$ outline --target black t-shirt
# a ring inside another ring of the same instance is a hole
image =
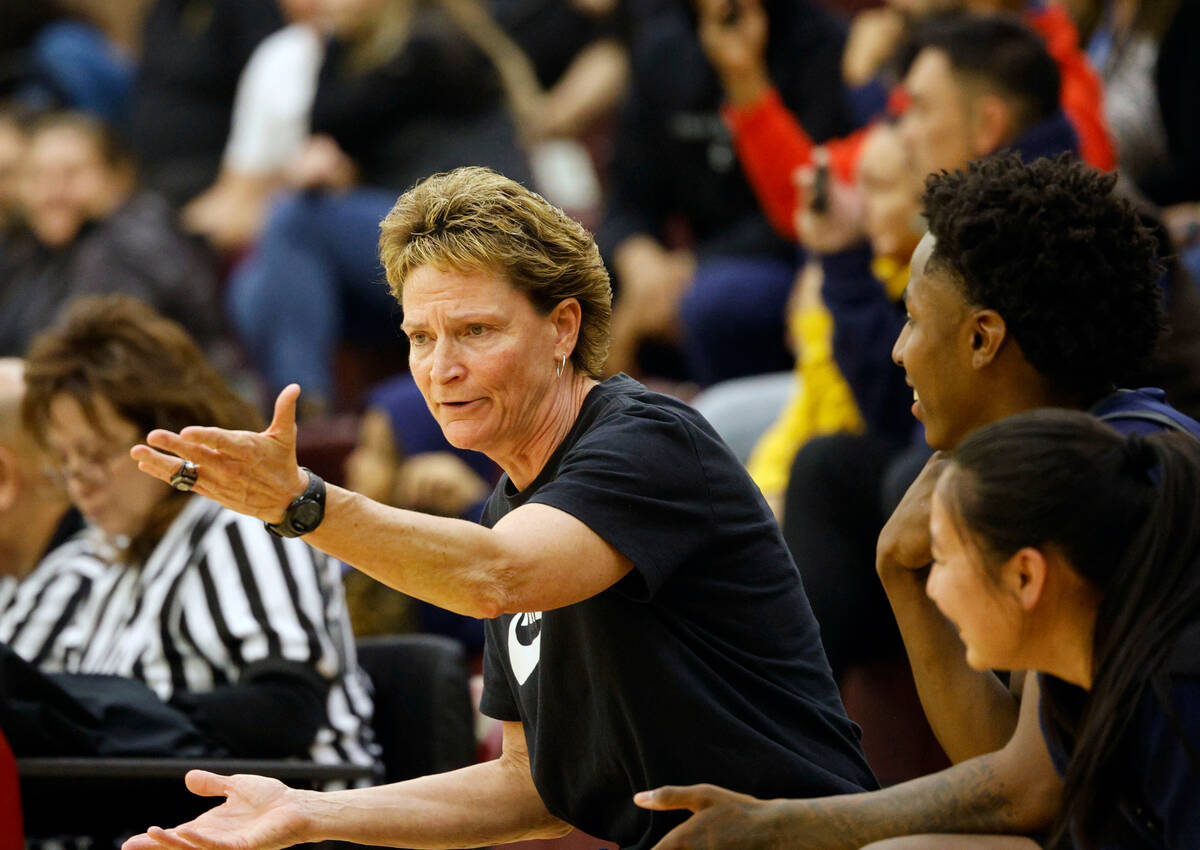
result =
[[[587,600],[552,611],[504,616],[488,621],[482,712],[497,719],[523,722],[535,785],[550,812],[586,831],[629,848],[650,847],[685,816],[637,809],[632,794],[665,784],[710,782],[761,797],[799,797],[854,792],[877,785],[858,744],[858,729],[845,715],[800,578],[767,506],[738,461],[699,414],[684,404],[651,391],[624,375],[592,388],[572,429],[533,483],[519,493],[505,475],[487,504],[482,522],[490,527],[511,510],[530,502],[546,504],[574,515],[632,561],[635,568],[617,584]]]

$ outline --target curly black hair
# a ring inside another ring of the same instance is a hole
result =
[[[965,169],[928,176],[922,199],[929,229],[936,242],[927,267],[950,270],[969,304],[998,311],[1027,360],[1058,390],[1094,401],[1143,367],[1152,354],[1162,326],[1162,266],[1156,240],[1131,203],[1114,195],[1115,175],[1098,172],[1066,154],[1025,164],[1016,154],[1000,154],[972,162]]]

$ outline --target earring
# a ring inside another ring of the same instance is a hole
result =
[[[561,377],[565,368],[567,359],[567,355],[563,354],[561,359],[556,365],[556,377]]]

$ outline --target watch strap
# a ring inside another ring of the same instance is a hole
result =
[[[322,479],[306,467],[300,467],[308,476],[308,483],[303,493],[294,499],[285,510],[284,516],[279,523],[263,522],[268,532],[278,537],[287,538],[298,537],[311,532],[317,528],[323,520],[326,494],[326,484]]]

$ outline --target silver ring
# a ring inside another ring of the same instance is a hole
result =
[[[191,491],[198,481],[198,470],[196,464],[189,460],[183,460],[178,470],[174,473],[170,479],[171,486],[180,491],[187,492]]]

